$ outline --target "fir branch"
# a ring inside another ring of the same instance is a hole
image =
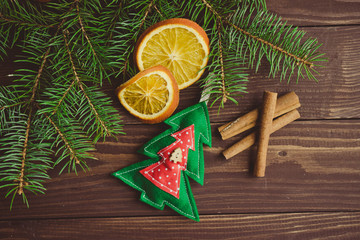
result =
[[[36,95],[38,88],[41,76],[44,70],[45,65],[50,52],[50,48],[49,46],[44,54],[43,54],[39,69],[38,70],[33,83],[31,90],[31,94],[28,100],[24,101],[24,102],[29,104],[28,117],[26,123],[26,128],[23,145],[22,149],[21,160],[21,164],[20,173],[18,179],[15,181],[18,182],[17,191],[18,195],[23,195],[23,199],[25,199],[24,191],[24,187],[29,183],[24,180],[25,176],[25,170],[27,167],[28,150],[30,132],[31,130],[31,122],[33,121],[32,117],[33,117],[34,106]],[[13,104],[14,106],[19,105],[23,102]],[[60,26],[58,29],[59,30]],[[14,197],[12,200],[13,201]]]
[[[52,119],[52,118],[45,113],[43,113],[46,118],[49,121],[56,131],[65,145],[67,150],[69,151],[70,159],[70,160],[75,159],[75,163],[78,164],[80,164],[80,161],[76,154],[74,149],[71,147],[70,143],[66,138],[64,134],[57,125]],[[40,109],[41,109],[39,105],[38,107]]]
[[[308,61],[307,56],[306,56],[303,58],[297,56],[287,51],[280,47],[269,42],[259,37],[254,35],[247,31],[237,26],[226,19],[222,21],[226,22],[225,23],[233,27],[233,28],[247,36],[268,46],[276,51],[278,51],[296,60],[300,63],[302,63],[306,65],[311,68],[315,65],[312,62]]]
[[[29,110],[27,122],[26,127],[25,137],[23,149],[22,154],[21,165],[21,169],[19,179],[18,194],[21,195],[25,192],[23,190],[24,184],[28,184],[24,181],[25,169],[25,165],[27,156],[28,146],[29,136],[31,125],[32,118],[33,106],[35,99],[36,93],[38,89],[40,78],[43,71],[50,51],[50,47],[48,47],[46,52],[45,53],[42,58],[41,64],[36,76],[32,89],[32,93],[30,98],[29,101]]]
[[[94,59],[96,59],[96,63],[100,66],[101,70],[105,73],[106,71],[101,60],[99,59],[98,55],[95,50],[91,41],[88,34],[87,33],[84,26],[82,18],[80,12],[79,5],[79,1],[76,1],[76,7],[78,18],[78,19],[80,26],[82,32],[87,42],[88,43],[92,53],[93,53]],[[102,81],[100,77],[100,85],[102,85]],[[109,81],[111,80],[109,79],[108,79]]]
[[[19,35],[20,31],[25,27],[32,30],[25,34],[21,48],[25,57],[19,61],[29,64],[38,66],[37,72],[31,69],[22,69],[15,75],[19,77],[13,86],[15,94],[10,94],[10,88],[0,88],[0,150],[5,155],[0,156],[0,188],[9,188],[5,198],[13,193],[10,206],[11,209],[16,193],[22,195],[23,201],[28,205],[25,190],[37,193],[44,193],[45,189],[42,184],[43,180],[50,177],[45,173],[50,167],[50,155],[54,152],[58,159],[52,164],[56,165],[68,158],[71,159],[65,163],[60,173],[67,167],[76,172],[76,166],[87,168],[84,159],[95,159],[89,152],[94,150],[93,145],[81,127],[82,123],[89,128],[88,134],[93,137],[95,143],[100,136],[107,136],[120,133],[121,126],[113,108],[109,104],[109,99],[104,96],[99,89],[89,88],[80,80],[79,70],[76,66],[76,61],[80,59],[88,59],[88,51],[84,52],[77,51],[74,58],[69,47],[69,41],[65,46],[59,48],[61,42],[58,33],[64,29],[68,32],[81,32],[72,37],[75,47],[79,39],[73,38],[82,35],[91,49],[92,54],[98,60],[89,64],[98,65],[102,63],[94,46],[103,35],[100,33],[95,40],[91,40],[81,14],[78,0],[74,0],[71,4],[52,4],[48,6],[60,14],[60,22],[47,24],[56,27],[56,32],[43,27],[35,21],[33,25],[11,22],[16,33],[15,40]],[[59,88],[52,88],[52,86],[60,85],[63,77],[69,74],[63,71],[69,66],[75,79],[70,83],[65,92],[60,93],[61,97],[57,98]],[[90,124],[93,118],[82,115],[78,111],[85,113],[82,98],[85,97],[87,103],[85,110],[89,107],[91,112],[85,112],[95,116],[96,120],[94,125]],[[0,33],[0,40],[5,48],[9,39],[9,31]],[[80,99],[79,104],[83,106],[79,109],[67,101],[70,93],[71,97]],[[54,63],[64,53],[68,56],[66,65],[63,61]],[[76,84],[81,90],[81,96],[73,93]],[[96,71],[90,73],[89,80],[94,83]],[[15,16],[24,10],[19,4],[19,12],[7,11]],[[51,93],[57,100],[55,105]],[[4,48],[0,47],[1,52],[5,52]],[[79,25],[73,24],[75,19]],[[5,25],[1,25],[0,29],[3,29]],[[109,113],[112,117],[105,117]],[[95,137],[94,132],[99,132]],[[36,12],[34,7],[32,14]],[[46,107],[41,109],[40,105]]]
[[[45,105],[49,102],[44,100],[37,106],[38,110],[38,114],[44,116],[46,121],[44,123],[46,134],[48,141],[52,142],[50,148],[54,151],[57,158],[54,164],[54,166],[66,161],[59,173],[60,175],[67,166],[69,173],[71,170],[77,173],[77,166],[80,166],[84,171],[88,168],[85,159],[95,159],[93,155],[88,153],[95,150],[93,145],[81,128],[72,111],[66,112],[68,113],[56,112],[59,114],[50,115],[52,108],[50,107],[43,108],[39,105]]]
[[[24,180],[25,175],[25,171],[27,159],[28,145],[29,138],[31,127],[32,118],[33,114],[33,110],[36,93],[37,92],[41,74],[42,74],[46,61],[50,51],[50,47],[49,47],[43,56],[40,67],[38,71],[32,87],[31,96],[28,101],[29,105],[29,110],[28,117],[26,123],[26,129],[24,138],[23,147],[21,158],[21,165],[20,174],[18,180],[17,179],[18,184],[17,191],[19,195],[23,195],[24,193],[24,186],[29,184]],[[20,103],[16,103],[18,104],[13,104],[16,105],[20,105]]]
[[[81,28],[81,30],[89,45],[94,55],[97,59],[98,61],[97,55],[91,42],[87,33],[86,32],[86,31],[84,27],[80,13],[79,4],[78,6],[78,2],[77,0],[76,8],[78,16],[78,20]]]
[[[235,97],[240,96],[244,93],[246,93],[246,86],[248,79],[248,74],[246,74],[244,65],[245,59],[237,54],[236,46],[233,39],[237,36],[236,32],[232,29],[225,28],[220,20],[213,16],[209,16],[216,24],[212,25],[211,31],[209,33],[211,41],[210,44],[211,51],[209,57],[209,63],[207,67],[209,73],[202,81],[202,86],[205,92],[210,93],[210,106],[212,107],[215,103],[219,101],[219,110],[225,106],[224,104],[229,100],[237,104]],[[204,19],[205,22],[210,20]]]
[[[76,83],[76,79],[74,79],[64,93],[61,97],[59,101],[57,102],[55,108],[54,106],[54,110],[51,112],[50,116],[54,115],[57,111],[60,106],[63,102],[69,93],[71,89],[74,85]]]
[[[43,187],[42,182],[50,177],[45,173],[50,167],[50,151],[45,149],[49,148],[49,144],[42,141],[44,125],[38,118],[35,112],[31,110],[29,114],[22,113],[20,105],[12,111],[7,111],[5,115],[7,115],[7,120],[6,124],[2,126],[0,133],[0,148],[3,154],[0,157],[0,181],[2,184],[0,188],[9,188],[6,197],[12,194],[10,209],[11,209],[16,194],[21,195],[24,203],[28,206],[28,202],[25,194],[25,190],[35,193],[44,193],[45,188]],[[11,96],[14,94],[4,91],[10,89],[2,89],[2,96]]]
[[[314,65],[313,61],[325,61],[320,57],[324,54],[319,54],[314,51],[318,48],[316,41],[309,39],[300,46],[300,41],[304,34],[295,29],[291,31],[291,26],[286,27],[277,16],[271,14],[265,9],[259,9],[255,3],[248,5],[244,5],[239,8],[232,14],[230,18],[220,14],[208,0],[201,0],[202,4],[214,15],[216,19],[220,19],[225,24],[236,30],[241,36],[242,40],[238,40],[240,50],[238,54],[243,54],[247,52],[250,66],[252,66],[257,56],[256,70],[258,70],[263,56],[267,58],[271,67],[269,75],[275,76],[280,69],[279,63],[282,63],[283,67],[280,77],[280,81],[288,74],[289,80],[294,73],[296,68],[298,68],[297,79],[303,76],[302,71],[304,68],[309,79],[316,79],[310,70],[314,71],[313,69]],[[294,51],[293,43],[289,45],[288,41],[295,42],[297,51]],[[259,35],[253,33],[258,31]],[[253,14],[256,9],[257,13]],[[304,54],[305,51],[309,54]]]
[[[111,132],[107,127],[103,121],[100,117],[98,112],[88,95],[80,79],[75,66],[69,46],[68,39],[67,41],[67,36],[64,34],[63,33],[66,48],[71,65],[74,77],[79,87],[82,91],[87,100],[88,103],[95,117],[102,127],[105,133],[104,135],[106,136],[110,136],[111,135],[110,131]]]

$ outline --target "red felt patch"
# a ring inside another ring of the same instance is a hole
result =
[[[155,185],[164,191],[178,198],[179,198],[180,182],[180,178],[181,170],[185,170],[187,165],[188,157],[188,148],[195,150],[194,135],[194,124],[171,135],[177,140],[175,142],[159,151],[158,154],[161,158],[161,160],[140,171],[140,173]],[[176,148],[180,148],[182,152],[181,162],[174,162],[169,159]]]

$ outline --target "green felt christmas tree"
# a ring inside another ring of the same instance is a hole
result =
[[[127,184],[141,192],[141,200],[154,207],[162,210],[166,205],[182,215],[194,220],[199,221],[199,217],[196,205],[191,189],[188,177],[203,185],[204,181],[204,168],[203,143],[211,147],[211,130],[207,108],[205,103],[199,103],[188,108],[178,113],[164,122],[172,127],[151,140],[142,147],[139,152],[151,158],[149,159],[132,165],[113,173],[113,176],[120,179]]]

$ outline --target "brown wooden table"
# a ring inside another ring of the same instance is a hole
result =
[[[249,93],[242,98],[239,105],[228,103],[218,116],[217,109],[210,109],[210,118],[213,134],[213,148],[205,148],[205,186],[192,182],[192,188],[200,215],[200,223],[186,219],[168,208],[157,210],[139,201],[139,193],[110,175],[113,171],[146,159],[136,152],[144,143],[167,128],[166,124],[148,125],[141,124],[127,113],[118,102],[114,103],[123,117],[127,135],[119,136],[119,140],[109,139],[105,142],[97,144],[96,161],[87,161],[92,171],[57,175],[58,169],[51,171],[52,179],[46,183],[46,195],[36,196],[29,194],[29,210],[17,199],[13,210],[9,212],[9,199],[4,199],[4,189],[0,193],[0,239],[240,239],[360,239],[360,45],[360,0],[268,0],[268,8],[293,24],[307,31],[309,36],[317,37],[324,45],[320,48],[329,60],[320,71],[319,83],[304,79],[297,84],[293,81],[289,84],[265,77],[269,67],[264,63],[258,73],[250,72]],[[276,91],[280,95],[294,90],[298,95],[302,104],[300,109],[301,119],[271,135],[268,157],[268,163],[265,178],[254,178],[251,173],[254,150],[248,150],[227,161],[222,157],[221,152],[240,139],[242,135],[222,142],[216,127],[247,112],[260,104],[264,90]],[[179,111],[197,102],[200,95],[199,86],[193,86],[181,92]],[[6,82],[13,70],[12,57],[0,64],[0,80]],[[113,90],[109,88],[109,94],[113,94]]]

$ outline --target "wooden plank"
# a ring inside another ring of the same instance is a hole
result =
[[[48,219],[40,220],[0,221],[0,235],[8,239],[20,240],[21,239],[90,239],[168,239],[290,239],[294,240],[313,239],[358,239],[360,235],[360,212],[354,212],[324,213],[319,212],[313,213],[258,214],[248,214],[216,215],[200,216],[201,219],[199,223],[179,217],[145,217],[123,218],[95,218],[73,219]]]
[[[290,24],[299,26],[310,25],[335,25],[358,24],[360,23],[360,0],[328,0],[324,1],[302,0],[272,0],[270,1],[266,1],[268,9],[272,12],[280,16]]]
[[[227,162],[221,155],[221,151],[241,138],[238,136],[223,142],[216,132],[218,125],[213,125],[213,148],[205,148],[205,185],[201,186],[192,181],[192,188],[200,214],[266,212],[330,211],[360,211],[360,120],[329,120],[327,121],[297,121],[275,133],[271,137],[268,158],[268,165],[265,178],[254,178],[251,174],[253,149],[242,153]],[[139,201],[139,193],[117,179],[111,177],[110,173],[129,165],[146,159],[146,157],[136,153],[140,146],[165,129],[166,125],[155,125],[151,128],[145,125],[127,125],[126,130],[131,134],[120,136],[118,142],[99,143],[95,154],[100,161],[88,161],[91,171],[86,173],[80,172],[77,177],[74,172],[57,176],[57,169],[51,172],[52,179],[46,183],[47,191],[45,196],[36,196],[29,194],[30,209],[26,208],[17,197],[14,209],[10,212],[8,199],[0,198],[0,219],[80,217],[113,216],[139,216],[178,215],[167,207],[162,212]],[[0,193],[3,197],[4,189]]]

